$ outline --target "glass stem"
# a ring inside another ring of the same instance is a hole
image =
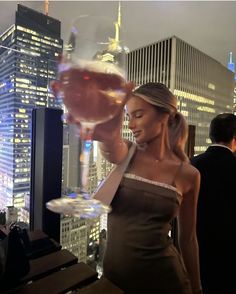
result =
[[[89,171],[90,161],[90,153],[92,146],[92,141],[90,140],[82,140],[82,147],[80,157],[80,177],[81,193],[84,195],[88,193],[87,191],[88,189]]]
[[[81,122],[81,131],[80,129],[81,137],[80,135],[81,141],[80,164],[80,192],[83,196],[85,198],[89,198],[88,187],[89,177],[90,157],[93,142],[92,141],[92,137],[95,125],[93,124],[95,123],[85,122]]]

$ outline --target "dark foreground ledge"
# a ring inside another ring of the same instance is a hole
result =
[[[78,258],[67,250],[61,248],[60,244],[55,243],[54,250],[45,246],[45,251],[41,248],[36,248],[31,257],[30,262],[30,272],[17,283],[9,285],[0,285],[0,293],[5,294],[15,293],[22,294],[48,294],[46,293],[54,294],[67,293],[69,292],[81,294],[123,294],[125,293],[104,277],[99,279],[96,271],[86,264],[82,262],[78,262]],[[45,234],[38,232],[32,233],[31,231],[30,235],[31,241],[36,241],[36,244],[40,244],[40,238],[46,238]]]

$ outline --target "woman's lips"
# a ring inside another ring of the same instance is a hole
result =
[[[140,132],[141,131],[136,131],[132,133],[134,134],[133,135],[135,138],[139,136]]]

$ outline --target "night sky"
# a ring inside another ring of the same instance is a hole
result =
[[[236,60],[236,1],[150,1],[122,1],[122,23],[126,33],[126,44],[130,50],[170,37],[174,35],[182,39],[191,45],[217,60],[224,65],[227,66],[229,51],[232,51],[235,62]],[[62,24],[62,38],[67,37],[67,32],[73,19],[82,14],[97,14],[111,17],[116,19],[118,3],[117,1],[50,1],[49,6],[49,16],[59,19]],[[4,32],[14,21],[14,16],[17,5],[17,1],[4,1],[0,1],[0,33]],[[18,2],[43,13],[43,1],[18,1]]]

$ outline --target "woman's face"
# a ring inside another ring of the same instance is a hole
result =
[[[132,96],[128,101],[126,105],[128,119],[129,121],[129,128],[132,132],[136,141],[138,144],[147,143],[153,140],[162,134],[163,126],[168,120],[168,114],[157,110],[154,106],[148,103],[142,99],[136,96]]]

